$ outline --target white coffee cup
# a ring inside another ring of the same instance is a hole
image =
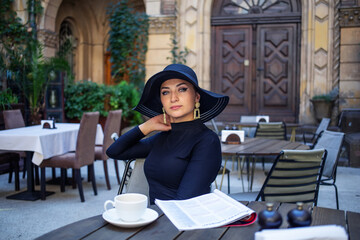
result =
[[[147,208],[148,200],[147,196],[142,194],[136,193],[124,193],[126,194],[117,195],[114,199],[114,201],[108,200],[104,203],[104,208],[106,212],[108,210],[106,205],[110,204],[116,209],[116,213],[117,217],[124,221],[129,222],[134,222],[139,220],[145,212]]]

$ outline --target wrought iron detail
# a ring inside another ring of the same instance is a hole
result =
[[[294,10],[292,4],[293,1],[289,0],[228,0],[224,2],[222,8],[223,14],[228,15],[251,14],[266,14],[293,12]]]

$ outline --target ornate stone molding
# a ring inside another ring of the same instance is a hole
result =
[[[38,30],[38,37],[41,42],[43,42],[46,47],[48,47],[52,48],[57,49],[58,45],[58,34],[55,33],[55,32],[45,29],[42,29]]]
[[[161,16],[157,17],[150,17],[149,20],[149,32],[150,34],[169,33],[174,33],[176,29],[176,17],[174,16]]]
[[[340,0],[334,0],[334,5],[333,36],[333,61],[332,68],[333,66],[332,73],[332,87],[333,89],[337,88],[339,92],[340,76],[340,12],[338,11],[340,4]],[[332,120],[334,124],[336,121],[336,117],[338,116],[339,112],[339,99],[337,98],[333,109]]]
[[[340,15],[339,19],[340,21],[340,27],[359,27],[360,25],[360,7],[353,7],[351,8],[340,8]]]

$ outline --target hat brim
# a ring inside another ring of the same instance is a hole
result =
[[[141,98],[138,105],[133,109],[144,115],[151,118],[163,113],[162,112],[162,106],[160,98],[160,88],[162,83],[167,80],[176,78],[185,80],[193,84],[196,90],[200,95],[200,118],[202,122],[206,122],[214,118],[222,112],[227,105],[229,101],[229,97],[222,95],[200,88],[190,75],[185,73],[171,70],[164,70],[152,76],[145,85]]]

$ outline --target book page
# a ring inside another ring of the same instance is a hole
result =
[[[160,200],[156,199],[155,202],[165,214],[179,230],[187,230],[209,228],[222,226],[230,223],[249,215],[253,213],[254,211],[223,193],[221,191],[215,190],[214,192],[185,200]]]

